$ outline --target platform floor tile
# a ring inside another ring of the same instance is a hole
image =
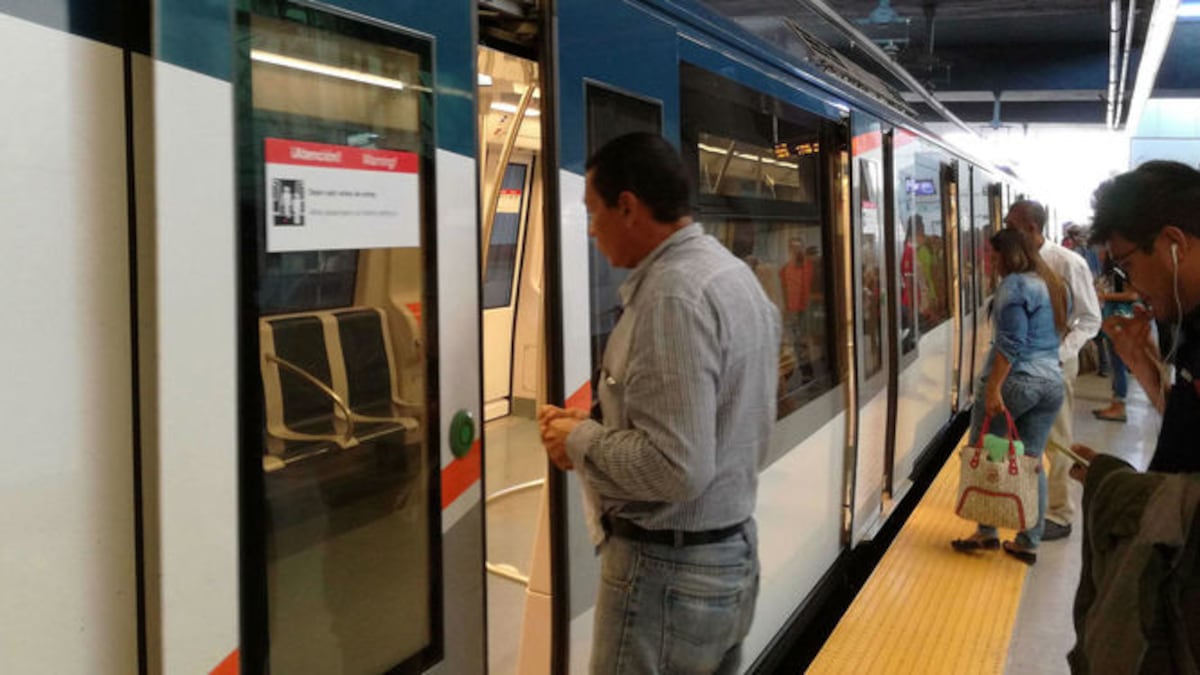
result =
[[[953,539],[968,536],[975,526],[953,514],[958,482],[959,460],[956,452],[948,461],[830,637],[808,673],[933,674],[1004,673],[1006,657],[1028,567],[996,550],[966,555],[954,551],[948,543]],[[1013,532],[1001,530],[1001,538],[1012,538]]]

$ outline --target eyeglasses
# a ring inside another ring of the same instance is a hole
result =
[[[1129,280],[1129,275],[1128,264],[1134,254],[1138,252],[1138,247],[1134,246],[1126,252],[1119,255],[1112,250],[1111,245],[1106,247],[1108,257],[1114,273],[1118,274],[1123,278]]]

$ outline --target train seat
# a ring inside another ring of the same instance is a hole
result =
[[[420,442],[419,427],[416,416],[420,414],[419,406],[400,397],[397,382],[397,371],[387,319],[383,311],[373,307],[361,307],[333,312],[340,346],[341,365],[345,375],[345,399],[355,426],[355,436],[361,440],[368,440],[403,429],[406,443]]]
[[[316,313],[265,318],[260,320],[260,363],[264,385],[267,437],[264,467],[269,471],[277,470],[289,463],[316,456],[334,449],[350,447],[356,443],[348,420],[350,412],[343,399],[332,389],[333,379],[325,321]]]
[[[398,396],[396,371],[388,325],[382,310],[370,307],[355,307],[346,309],[302,313],[260,318],[261,364],[266,405],[267,433],[264,467],[270,473],[293,463],[337,450],[347,450],[366,443],[386,449],[420,443],[419,407]]]

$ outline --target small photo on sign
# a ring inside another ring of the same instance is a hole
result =
[[[273,220],[275,226],[303,226],[305,222],[305,194],[304,181],[293,179],[272,179]]]

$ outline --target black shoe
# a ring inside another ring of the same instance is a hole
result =
[[[1063,525],[1050,520],[1045,520],[1044,529],[1042,537],[1042,541],[1050,541],[1067,538],[1071,534],[1072,528],[1071,524]]]
[[[1030,566],[1036,564],[1037,558],[1037,554],[1036,549],[1027,549],[1019,545],[1014,541],[1005,541],[1003,544],[1003,549],[1005,553]]]

